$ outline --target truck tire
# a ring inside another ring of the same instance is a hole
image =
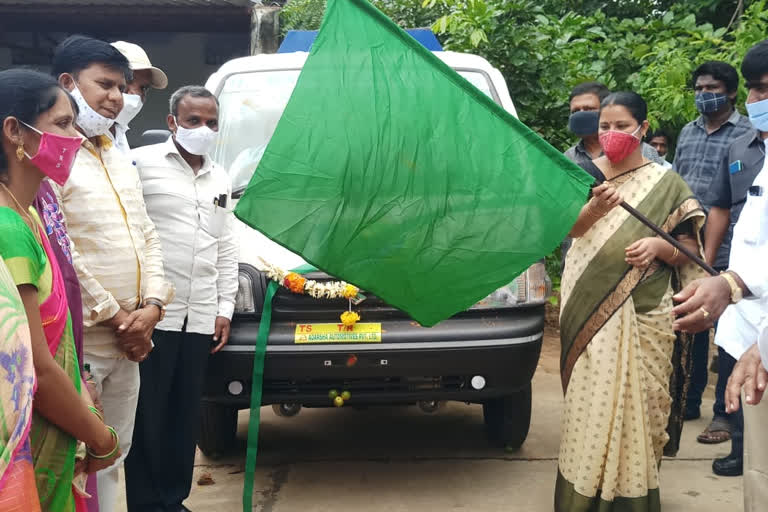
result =
[[[531,417],[532,393],[530,382],[527,386],[509,395],[488,400],[483,405],[484,419],[487,437],[492,444],[502,447],[509,451],[516,451],[521,447],[528,435]]]
[[[225,454],[234,444],[237,430],[237,419],[238,409],[206,401],[203,401],[201,405],[201,425],[198,443],[197,443],[202,452],[209,457],[215,458]]]

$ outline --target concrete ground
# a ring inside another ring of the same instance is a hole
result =
[[[540,364],[533,382],[534,403],[530,434],[520,453],[508,454],[488,446],[483,437],[482,407],[453,403],[428,416],[415,407],[357,409],[305,409],[295,418],[276,417],[270,408],[263,408],[258,465],[255,478],[254,509],[261,512],[394,512],[444,510],[475,512],[551,511],[556,472],[562,399],[558,371],[559,344],[554,336],[547,336]],[[683,445],[677,458],[663,460],[661,478],[662,507],[665,512],[702,512],[742,512],[742,479],[716,477],[711,471],[711,459],[728,453],[731,443],[709,446],[698,444],[695,439],[711,418],[712,389],[716,376],[711,374],[702,419],[685,424]],[[241,512],[247,411],[240,411],[240,446],[237,453],[221,460],[211,460],[198,453],[193,489],[186,504],[192,511]],[[196,484],[199,477],[208,472],[216,483],[204,486]],[[117,511],[125,511],[123,502]]]

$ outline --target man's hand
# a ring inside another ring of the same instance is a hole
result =
[[[231,322],[228,318],[217,316],[215,323],[215,332],[213,338],[214,342],[219,342],[211,351],[211,355],[217,352],[228,342],[230,331],[230,326]]]
[[[756,405],[761,401],[768,382],[768,373],[762,362],[758,346],[756,343],[744,353],[734,367],[728,382],[725,394],[726,412],[731,413],[736,412],[739,408],[742,387],[743,387],[747,405]]]
[[[120,309],[112,318],[104,322],[104,323],[117,332],[120,325],[121,325],[129,318],[129,313],[122,309]]]
[[[695,333],[711,328],[729,304],[731,295],[731,289],[725,278],[718,276],[695,280],[673,298],[675,301],[681,303],[672,310],[675,320],[673,324],[674,330],[678,331]]]
[[[130,314],[126,320],[118,327],[117,332],[118,342],[126,353],[130,360],[138,362],[143,361],[152,349],[151,339],[153,331],[160,318],[160,309],[152,305],[139,309]]]

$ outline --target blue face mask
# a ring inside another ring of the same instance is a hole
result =
[[[599,123],[599,111],[579,111],[571,114],[569,120],[569,130],[576,135],[580,137],[584,137],[598,133]]]
[[[752,103],[745,104],[751,122],[753,126],[762,132],[768,132],[768,99]]]
[[[695,95],[695,103],[698,111],[703,114],[707,114],[716,112],[722,109],[730,101],[727,95],[722,93],[702,92]]]

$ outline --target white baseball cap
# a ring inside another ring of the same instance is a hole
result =
[[[133,71],[144,70],[150,70],[152,79],[151,86],[156,89],[165,89],[168,84],[168,79],[166,74],[160,69],[152,65],[145,51],[138,45],[123,41],[110,43],[125,56],[129,62],[130,67]]]

